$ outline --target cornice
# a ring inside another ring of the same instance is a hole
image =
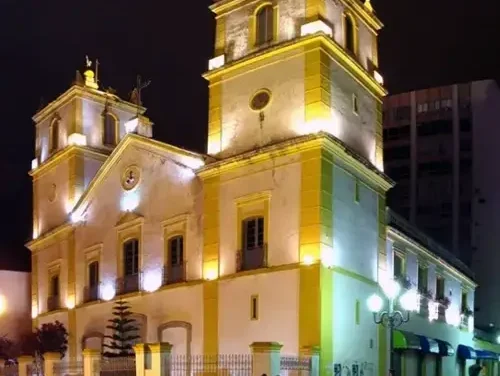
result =
[[[48,159],[43,163],[35,169],[28,172],[29,175],[35,180],[39,178],[61,163],[68,160],[73,156],[77,154],[82,154],[87,157],[101,161],[105,161],[109,156],[101,150],[86,146],[70,145],[59,151]]]
[[[32,118],[35,123],[38,124],[44,120],[59,108],[76,97],[80,98],[93,100],[99,103],[104,104],[112,100],[112,106],[127,111],[137,113],[138,111],[141,116],[146,111],[146,107],[138,106],[126,101],[115,95],[98,90],[78,85],[73,85],[57,98],[35,114]]]
[[[45,247],[56,239],[66,238],[73,230],[73,226],[69,223],[65,223],[43,234],[37,238],[24,245],[33,252],[31,253],[35,253],[41,249],[45,248]]]
[[[323,148],[331,152],[334,156],[357,172],[368,183],[380,192],[385,192],[389,189],[394,186],[394,182],[389,177],[379,170],[367,160],[348,148],[346,144],[333,136],[324,132],[320,132],[316,134],[301,136],[255,150],[250,151],[209,164],[197,170],[197,174],[203,179],[213,177],[246,166],[267,161],[272,158],[290,155],[313,149]]]
[[[302,53],[316,49],[320,49],[329,55],[331,59],[337,63],[374,97],[377,101],[381,103],[383,97],[387,95],[386,89],[376,81],[374,77],[356,60],[345,51],[340,45],[327,35],[323,33],[317,33],[281,43],[267,49],[261,51],[257,51],[238,60],[229,63],[220,68],[209,71],[203,74],[204,78],[211,82],[223,79],[229,76],[235,76],[246,73],[245,68],[248,69],[255,65],[261,64],[265,65],[265,60],[273,61],[269,58],[295,50],[302,50]]]
[[[424,256],[427,260],[425,261],[430,262],[436,265],[436,267],[441,268],[449,274],[458,280],[466,285],[470,288],[476,288],[477,284],[470,278],[447,262],[447,261],[436,255],[431,251],[426,248],[416,241],[399,230],[389,225],[387,227],[388,235],[404,243],[408,246],[413,247],[413,249],[417,251],[417,255],[420,254]]]

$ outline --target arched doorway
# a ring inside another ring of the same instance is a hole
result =
[[[186,355],[188,358],[191,354],[192,330],[191,323],[183,321],[170,321],[159,325],[157,331],[157,338],[158,342],[168,342],[173,345],[172,350],[173,354]]]
[[[102,347],[104,338],[104,334],[100,332],[94,331],[90,332],[83,335],[81,341],[81,348],[82,350],[87,349],[93,349],[97,350],[102,351]]]

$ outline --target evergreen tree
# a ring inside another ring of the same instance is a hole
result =
[[[102,354],[107,357],[115,357],[134,356],[133,346],[136,340],[141,337],[137,335],[138,327],[136,320],[130,317],[132,314],[130,305],[125,301],[119,300],[114,303],[112,315],[115,316],[107,322],[111,323],[106,327],[112,331],[112,335],[105,336],[104,338],[108,340],[102,346],[108,350]]]

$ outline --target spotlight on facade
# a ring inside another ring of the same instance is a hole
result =
[[[206,271],[205,275],[205,279],[211,281],[209,280],[213,280],[217,279],[217,271],[214,269],[210,269]]]
[[[135,191],[130,191],[124,192],[121,202],[121,208],[123,211],[127,211],[129,212],[133,211],[138,207],[139,203],[139,195],[138,191],[134,190]]]
[[[0,295],[0,315],[6,312],[7,308],[7,302],[5,297],[6,296]]]
[[[78,133],[72,133],[68,138],[68,143],[69,145],[84,146],[87,144],[87,140],[85,135]]]
[[[161,287],[162,283],[162,275],[161,270],[151,270],[147,272],[146,272],[144,276],[143,283],[143,287],[144,291],[149,292],[153,292],[157,290]]]
[[[314,258],[310,255],[305,255],[303,258],[303,264],[306,265],[312,265],[314,262]]]
[[[380,312],[383,306],[383,300],[378,294],[374,294],[369,297],[369,298],[367,302],[368,308],[372,313],[376,313]]]
[[[127,134],[129,133],[133,133],[137,130],[139,123],[139,121],[138,117],[135,117],[125,123],[125,130]]]
[[[101,288],[101,298],[106,301],[108,301],[112,300],[115,296],[116,292],[115,288],[112,283],[108,283],[110,282],[103,284]]]
[[[66,307],[71,310],[71,309],[75,308],[75,298],[73,297],[68,297],[66,300]]]
[[[33,319],[37,318],[38,314],[38,310],[36,306],[32,307],[32,310],[31,315],[32,319]]]

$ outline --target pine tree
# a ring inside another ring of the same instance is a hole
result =
[[[125,301],[119,300],[114,303],[112,315],[115,316],[107,322],[111,323],[106,328],[112,330],[112,335],[104,336],[107,340],[102,346],[108,350],[102,354],[107,357],[117,357],[134,356],[133,346],[136,340],[140,338],[138,334],[137,336],[138,328],[136,320],[130,317],[132,314],[130,305]]]

